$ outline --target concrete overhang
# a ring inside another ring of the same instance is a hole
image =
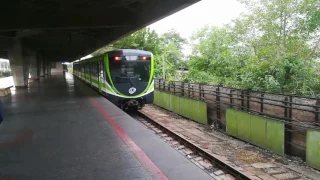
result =
[[[21,1],[14,0],[2,2],[0,9],[0,15],[2,18],[0,25],[0,58],[7,58],[7,51],[10,49],[15,38],[20,38],[23,46],[29,49],[34,50],[45,59],[51,61],[62,61],[69,62],[89,54],[96,50],[121,38],[137,30],[193,4],[201,0],[70,0],[66,1],[60,0],[43,0]]]

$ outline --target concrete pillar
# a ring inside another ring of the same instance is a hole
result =
[[[42,57],[40,55],[38,58],[39,63],[40,77],[44,77],[45,76],[44,69],[44,62]]]
[[[21,43],[19,39],[15,39],[12,47],[9,51],[9,54],[8,52],[10,62],[11,70],[13,77],[14,83],[17,88],[23,87],[27,87],[28,86],[29,68],[30,62],[30,58],[27,56],[23,56],[27,54],[26,49],[23,49]]]
[[[40,71],[38,70],[38,66],[36,52],[34,51],[32,51],[30,55],[30,71],[31,79],[35,80],[39,80],[40,75]]]
[[[44,71],[46,77],[48,74],[48,64],[47,60],[44,60]]]
[[[37,69],[38,78],[40,81],[41,73],[41,60],[40,56],[36,54]]]
[[[51,75],[51,63],[49,62],[48,61],[47,66],[48,75]]]

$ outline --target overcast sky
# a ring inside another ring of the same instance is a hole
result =
[[[166,18],[163,19],[149,26],[151,28],[155,30],[159,33],[163,33],[171,29],[175,29],[180,33],[182,37],[186,38],[190,37],[193,32],[198,29],[206,25],[211,25],[220,26],[229,22],[233,19],[240,15],[240,13],[245,11],[244,6],[235,0],[203,0],[199,2]]]

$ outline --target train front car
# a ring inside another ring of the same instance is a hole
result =
[[[108,76],[107,80],[111,87],[114,93],[108,94],[108,99],[119,106],[123,109],[141,109],[143,105],[148,104],[153,102],[154,80],[153,81],[154,67],[154,61],[152,53],[147,51],[128,49],[122,49],[124,50],[119,50],[108,52],[106,57],[106,61],[107,76]]]

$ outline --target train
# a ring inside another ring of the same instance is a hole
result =
[[[154,58],[152,52],[134,49],[119,49],[107,52],[102,55],[90,58],[73,63],[72,68],[72,74],[90,86],[104,96],[111,102],[124,110],[130,110],[128,109],[139,110],[146,104],[152,104],[154,97]]]

